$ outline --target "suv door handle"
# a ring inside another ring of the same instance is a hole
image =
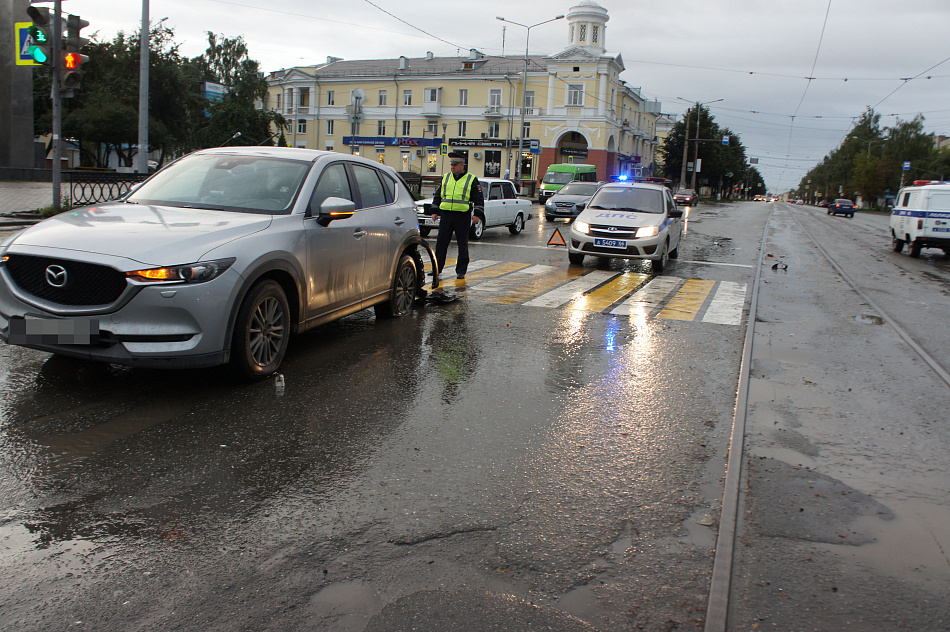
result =
[[[360,228],[354,230],[354,237],[357,238],[361,238],[361,237],[366,235],[367,233],[366,231]]]
[[[405,223],[405,221],[403,218],[399,217],[397,217],[394,222],[397,225],[401,225]]]

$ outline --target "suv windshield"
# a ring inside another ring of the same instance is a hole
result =
[[[571,182],[563,187],[558,191],[558,195],[593,195],[600,185],[597,183],[593,183]]]
[[[302,183],[311,166],[311,162],[254,156],[217,155],[199,155],[185,157],[159,172],[128,196],[125,201],[130,203],[176,207],[272,214],[289,214]]]
[[[629,187],[616,187],[604,186],[598,190],[591,200],[588,209],[598,209],[661,214],[664,210],[663,197],[660,191],[648,189]]]

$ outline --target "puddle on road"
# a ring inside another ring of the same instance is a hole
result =
[[[855,523],[857,529],[865,530],[872,534],[876,541],[857,547],[837,547],[835,552],[839,555],[846,555],[862,566],[879,568],[893,576],[931,586],[945,586],[950,568],[950,508],[936,505],[930,502],[903,502],[887,499],[897,517],[893,520],[882,521],[870,516],[859,518]]]
[[[885,324],[885,320],[879,316],[871,314],[860,314],[855,317],[855,319],[858,323],[872,325],[881,325]]]

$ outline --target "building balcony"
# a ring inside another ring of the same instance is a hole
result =
[[[422,109],[422,115],[429,117],[441,117],[441,102],[423,102]]]
[[[503,110],[502,106],[494,105],[490,105],[485,107],[484,116],[491,118],[498,118],[502,117],[506,113]]]

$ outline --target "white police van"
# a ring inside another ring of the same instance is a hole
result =
[[[946,254],[950,255],[950,182],[930,181],[915,181],[913,185],[901,189],[898,195],[891,213],[890,224],[893,251],[901,252],[906,244],[910,257],[919,257],[922,248],[942,248]]]

